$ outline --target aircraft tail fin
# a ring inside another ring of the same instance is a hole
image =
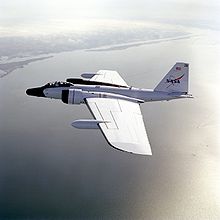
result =
[[[180,62],[177,62],[165,76],[155,88],[154,91],[171,92],[181,92],[186,94],[188,93],[189,71],[189,64]]]

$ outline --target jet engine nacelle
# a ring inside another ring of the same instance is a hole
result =
[[[67,104],[79,104],[84,103],[84,98],[85,98],[82,90],[78,89],[69,89],[67,90],[63,90],[62,93],[62,101]]]

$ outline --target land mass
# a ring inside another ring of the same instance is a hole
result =
[[[4,71],[2,72],[4,73],[0,73],[0,78],[1,78],[7,75],[16,69],[21,68],[25,67],[24,66],[29,64],[29,63],[42,60],[51,58],[54,56],[45,56],[47,57],[43,57],[33,58],[21,61],[12,62],[4,63],[0,64],[0,70]]]

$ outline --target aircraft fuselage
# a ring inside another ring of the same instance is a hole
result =
[[[90,85],[72,85],[68,87],[64,86],[60,85],[62,86],[52,87],[48,87],[44,86],[30,89],[26,90],[28,95],[38,96],[31,92],[38,89],[40,91],[42,95],[37,95],[43,97],[57,99],[62,99],[62,91],[67,90],[81,90],[84,92],[90,93],[111,94],[115,94],[140,100],[144,102],[158,101],[169,100],[180,98],[187,98],[190,96],[182,93],[174,93],[170,94],[170,93],[156,91],[149,89],[143,89],[132,87],[116,87],[112,86]]]

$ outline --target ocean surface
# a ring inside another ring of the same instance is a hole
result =
[[[220,219],[220,89],[219,85],[220,81],[220,44],[214,43],[206,36],[196,36],[190,38],[133,47],[124,50],[94,51],[85,51],[81,50],[57,54],[53,58],[35,62],[15,71],[0,79],[0,218],[39,219],[146,219],[151,220],[170,219]],[[70,126],[75,119],[93,118],[85,105],[67,105],[58,100],[53,100],[27,96],[25,92],[27,88],[43,85],[50,81],[61,80],[71,77],[79,77],[82,72],[95,71],[102,69],[117,70],[128,84],[137,87],[154,88],[161,79],[178,60],[190,63],[190,91],[195,99],[180,100],[150,103],[145,103],[141,107],[153,153],[153,156],[142,156],[121,152],[109,146],[99,130],[78,130]]]

